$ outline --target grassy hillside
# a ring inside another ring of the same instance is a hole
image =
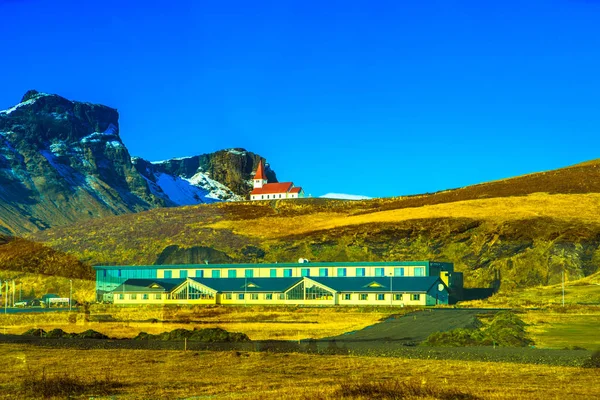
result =
[[[73,226],[57,228],[31,234],[30,238],[72,255],[83,262],[93,264],[153,264],[219,262],[289,262],[304,257],[314,261],[404,260],[429,259],[454,262],[458,270],[465,272],[466,285],[479,287],[493,285],[508,289],[559,283],[563,269],[571,282],[597,272],[600,259],[600,165],[596,160],[572,167],[426,195],[352,202],[320,199],[306,199],[250,203],[230,203],[163,209],[93,220]]]
[[[420,207],[389,209],[388,205],[398,200],[376,200],[382,207],[374,208],[372,202],[345,202],[314,199],[253,203],[232,203],[154,210],[141,213],[90,221],[85,224],[39,232],[33,238],[92,264],[141,264],[189,262],[275,262],[294,261],[303,256],[315,261],[398,260],[431,259],[454,262],[458,270],[464,271],[467,285],[487,286],[500,279],[502,287],[508,288],[552,284],[558,282],[563,269],[567,272],[568,280],[573,280],[592,274],[597,270],[600,239],[600,194],[578,194],[564,195],[534,194],[526,196],[463,201]]]
[[[27,274],[41,274],[51,276],[60,276],[68,278],[92,279],[95,277],[91,272],[90,267],[78,260],[75,256],[58,251],[40,243],[29,240],[0,235],[0,273],[9,277],[14,278]]]

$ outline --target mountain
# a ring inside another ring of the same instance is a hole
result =
[[[600,162],[590,162],[582,165],[427,195],[381,199],[350,201],[314,198],[265,202],[224,203],[156,210],[91,221],[87,223],[35,233],[29,237],[92,264],[132,264],[222,262],[292,262],[301,257],[316,261],[381,261],[429,259],[454,262],[457,270],[464,272],[467,286],[514,288],[556,284],[564,270],[569,281],[597,273],[600,260]]]
[[[251,190],[252,171],[262,157],[242,149],[232,149],[198,156],[152,163],[139,158],[132,158],[120,137],[117,110],[106,106],[67,100],[61,96],[28,91],[18,105],[0,112],[0,233],[19,234],[101,217],[143,211],[158,207],[197,204],[218,201],[237,200],[245,197]],[[270,178],[276,180],[274,172],[269,169]]]
[[[132,161],[136,169],[147,181],[151,191],[155,195],[164,199],[171,205],[192,205],[202,203],[211,203],[217,201],[236,201],[245,200],[252,189],[252,178],[261,157],[244,149],[238,148],[218,151],[214,153],[154,162],[134,157]],[[278,182],[275,173],[267,164],[266,171],[269,181]]]

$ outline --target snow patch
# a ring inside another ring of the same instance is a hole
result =
[[[84,137],[79,141],[82,143],[99,143],[108,139],[112,137],[117,137],[117,130],[116,126],[111,123],[108,127],[104,132],[94,132],[91,134]]]
[[[43,93],[38,93],[35,97],[26,101],[20,103],[6,110],[4,110],[0,111],[0,114],[8,115],[10,114],[19,108],[28,105],[32,104],[40,98],[43,97],[49,96],[49,94]]]
[[[241,151],[234,149],[227,149],[226,151],[229,153],[237,155],[240,155],[245,156],[246,154],[246,152],[245,151]]]
[[[328,193],[319,197],[322,198],[332,199],[351,200],[367,200],[371,199],[371,197],[360,195],[345,194],[339,193]]]
[[[171,161],[179,161],[193,158],[195,156],[189,156],[185,157],[173,158],[170,159],[158,161],[150,161],[151,164],[162,164],[167,163]]]

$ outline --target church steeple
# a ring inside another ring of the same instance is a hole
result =
[[[256,172],[256,173],[253,179],[254,183],[254,188],[261,188],[264,186],[263,185],[267,184],[267,180],[266,175],[264,171],[264,167],[262,159],[259,162]]]

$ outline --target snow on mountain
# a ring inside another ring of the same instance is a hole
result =
[[[360,195],[345,194],[337,193],[328,193],[319,197],[322,198],[332,199],[353,200],[367,200],[371,199],[371,197]]]
[[[176,206],[193,205],[207,203],[212,203],[222,201],[240,201],[245,198],[236,194],[226,186],[217,181],[210,178],[208,173],[198,170],[192,177],[180,176],[164,172],[155,167],[167,163],[172,160],[166,160],[161,162],[155,162],[147,163],[141,174],[147,182],[152,193],[157,196]],[[144,162],[139,158],[132,158],[132,162],[136,165]],[[187,158],[181,158],[177,160],[184,160]]]
[[[49,94],[43,93],[37,93],[36,97],[34,98],[29,99],[18,104],[6,110],[0,110],[0,114],[8,115],[19,108],[25,106],[32,104],[40,98],[40,97],[49,96]]]

